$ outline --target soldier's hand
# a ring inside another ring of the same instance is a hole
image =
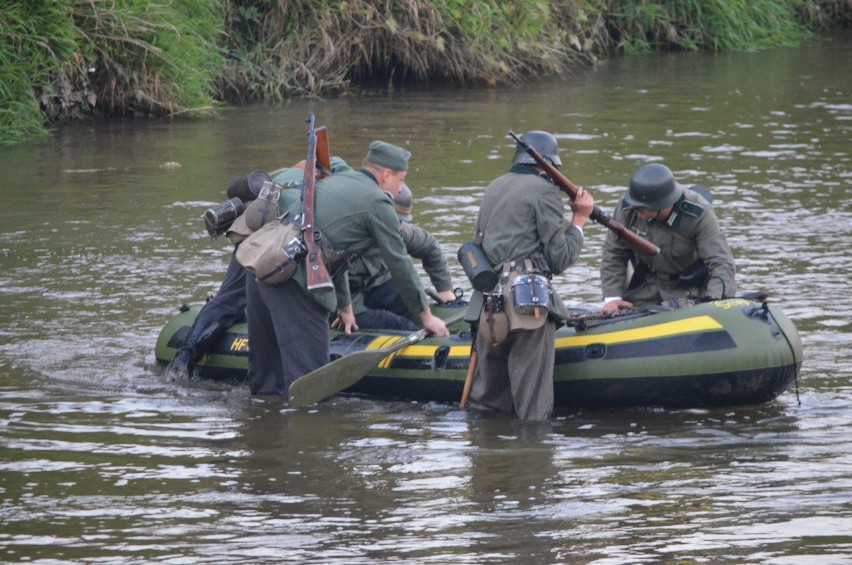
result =
[[[572,224],[578,227],[583,227],[594,209],[594,200],[590,193],[581,187],[578,187],[577,194],[573,201],[571,203],[572,212],[573,212]]]
[[[338,317],[331,323],[331,328],[341,330],[347,335],[351,335],[353,331],[357,331],[359,328],[355,320],[355,317],[351,305],[346,306],[337,309]]]
[[[616,300],[612,300],[606,303],[602,308],[603,312],[607,313],[615,311],[620,308],[632,308],[633,304],[628,301],[618,299]]]
[[[449,331],[444,321],[433,314],[429,310],[425,310],[419,315],[424,328],[437,337],[444,337],[449,336]]]

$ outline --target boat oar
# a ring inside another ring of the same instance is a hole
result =
[[[289,387],[289,403],[291,407],[304,407],[321,401],[356,384],[390,354],[423,340],[430,334],[425,328],[400,339],[387,347],[350,353],[299,378]],[[460,311],[444,320],[448,326],[463,319],[465,311],[462,307]]]

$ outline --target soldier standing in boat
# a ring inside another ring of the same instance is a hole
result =
[[[351,261],[348,271],[350,292],[357,325],[361,329],[391,329],[416,331],[415,317],[409,310],[396,287],[378,249],[373,249]],[[420,259],[424,270],[435,288],[439,301],[448,302],[455,300],[452,280],[447,260],[437,240],[426,230],[412,223],[413,194],[406,184],[402,183],[401,190],[394,199],[394,207],[400,222],[400,232],[408,254],[413,258]]]
[[[518,143],[510,170],[493,181],[484,193],[477,221],[477,238],[488,260],[501,274],[497,287],[488,293],[474,290],[465,320],[478,323],[478,329],[474,347],[478,357],[472,379],[469,404],[474,409],[513,412],[525,420],[545,420],[552,414],[554,400],[553,373],[555,358],[555,331],[567,314],[565,307],[557,293],[550,289],[550,276],[561,273],[578,259],[583,245],[583,228],[594,208],[593,197],[581,187],[571,205],[573,213],[569,226],[565,227],[563,199],[559,190],[522,146]],[[520,138],[539,152],[555,167],[561,166],[557,139],[546,131],[529,131]],[[509,323],[508,332],[502,335],[490,330],[504,322],[495,322],[504,312]],[[531,306],[529,298],[534,295],[544,301]],[[515,286],[513,281],[526,283]]]
[[[623,307],[653,305],[691,296],[709,300],[735,296],[736,291],[735,266],[731,251],[710,203],[700,192],[686,188],[677,183],[671,170],[663,164],[655,163],[640,167],[631,177],[628,189],[615,209],[614,219],[659,247],[660,253],[653,256],[638,256],[613,232],[608,232],[603,248],[601,263],[601,279],[605,313]],[[634,265],[630,278],[628,264]]]

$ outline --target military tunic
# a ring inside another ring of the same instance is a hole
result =
[[[424,270],[437,291],[441,292],[452,289],[452,280],[447,261],[437,240],[426,230],[418,226],[405,222],[400,224],[400,233],[409,256],[420,259]],[[364,313],[368,308],[364,300],[373,290],[383,286],[391,281],[391,275],[378,250],[374,249],[355,259],[350,266],[348,274],[353,310],[356,315]],[[409,311],[399,312],[394,309],[397,314],[415,320]]]
[[[673,206],[673,210],[665,220],[643,220],[622,200],[616,208],[614,218],[639,235],[649,240],[660,248],[660,253],[655,256],[638,256],[639,261],[645,265],[638,270],[647,272],[644,282],[636,288],[628,289],[629,283],[627,266],[633,253],[629,246],[613,232],[608,232],[603,248],[601,264],[601,279],[604,298],[620,297],[638,306],[660,303],[692,294],[714,298],[735,296],[736,289],[734,260],[724,234],[721,230],[711,205],[696,192],[684,188],[682,197]],[[690,288],[677,287],[677,278],[699,259],[703,260],[709,271],[709,277],[703,288]]]
[[[247,276],[247,312],[250,347],[248,381],[253,394],[286,394],[293,381],[329,362],[329,336],[328,317],[337,307],[351,304],[348,280],[344,273],[334,279],[335,292],[309,293],[306,289],[306,268],[303,261],[290,281],[279,285],[266,285]],[[318,228],[336,250],[356,254],[363,254],[374,248],[379,250],[407,307],[416,314],[428,309],[428,302],[417,274],[405,249],[399,230],[399,221],[392,202],[368,173],[359,171],[338,172],[316,183],[315,195],[315,221]],[[283,190],[279,202],[280,209],[295,215],[301,211],[300,189]]]
[[[506,174],[494,180],[485,191],[477,223],[477,233],[484,229],[482,246],[491,264],[498,265],[505,261],[514,262],[525,259],[537,252],[542,254],[553,274],[560,274],[578,259],[583,243],[583,232],[576,227],[563,224],[564,206],[560,190],[531,167],[516,165]],[[558,293],[552,292],[550,302],[548,320],[539,329],[513,331],[505,343],[495,347],[479,331],[475,344],[478,357],[470,397],[470,407],[514,412],[522,419],[540,420],[548,418],[553,410],[553,375],[556,324],[568,314]],[[474,290],[466,317],[470,321],[478,319],[484,298],[480,292]]]

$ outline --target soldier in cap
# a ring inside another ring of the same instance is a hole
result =
[[[511,168],[486,188],[479,212],[476,229],[481,238],[481,245],[489,261],[504,272],[549,277],[563,272],[578,259],[583,244],[583,227],[594,209],[594,200],[582,187],[571,204],[572,216],[567,227],[564,220],[565,209],[561,193],[522,146],[517,145]],[[553,375],[556,326],[568,315],[558,293],[549,292],[546,314],[510,330],[503,343],[493,343],[480,326],[474,345],[478,359],[474,372],[469,404],[472,409],[512,411],[521,419],[540,420],[549,418],[553,409]],[[542,131],[530,131],[520,137],[557,167],[561,166],[557,141],[552,134]],[[488,298],[475,289],[465,318],[472,322],[478,321]],[[504,290],[502,295],[507,303],[513,297]],[[504,275],[500,284],[509,284]]]
[[[654,256],[638,256],[613,232],[608,232],[603,248],[601,263],[601,278],[604,301],[603,310],[609,312],[618,308],[659,304],[678,298],[697,296],[707,300],[734,296],[736,292],[735,267],[731,251],[710,203],[699,191],[686,188],[677,183],[671,170],[663,164],[655,163],[640,167],[631,177],[628,189],[615,209],[614,219],[659,247],[661,252]]]
[[[352,303],[357,325],[362,329],[396,329],[414,331],[418,329],[415,323],[415,317],[408,309],[396,288],[389,271],[378,250],[372,250],[351,261],[348,273]],[[419,259],[442,301],[449,302],[455,299],[448,263],[437,240],[426,230],[412,223],[413,196],[409,187],[403,182],[400,192],[394,199],[394,207],[400,222],[400,232],[407,251],[411,257]]]
[[[449,336],[445,323],[431,313],[423,287],[405,248],[399,229],[399,220],[386,193],[396,196],[406,176],[411,152],[383,141],[373,141],[360,169],[333,174],[315,183],[315,223],[333,249],[355,257],[377,247],[389,270],[397,289],[409,310],[417,315],[423,327],[436,336]],[[307,292],[305,265],[302,261],[292,279],[272,286],[247,276],[246,286],[248,330],[250,344],[248,379],[252,395],[286,395],[293,381],[329,362],[329,315],[336,311],[337,317],[332,325],[348,334],[358,329],[354,315],[346,271],[333,276],[334,292],[312,293]],[[280,211],[295,215],[301,212],[300,192],[284,190],[279,200]]]

